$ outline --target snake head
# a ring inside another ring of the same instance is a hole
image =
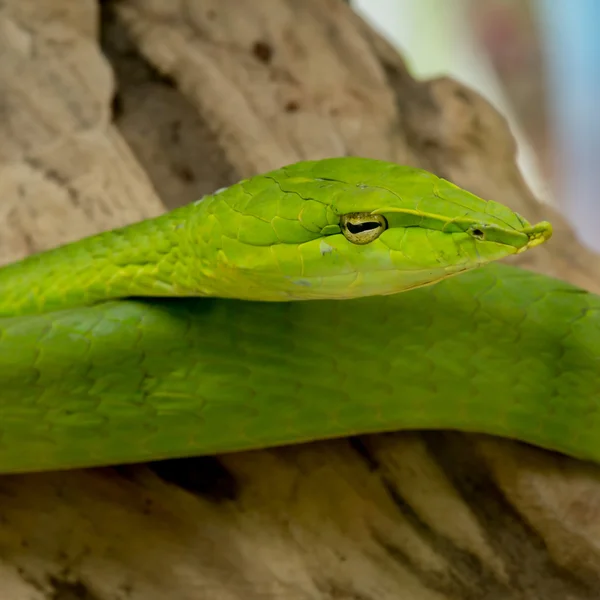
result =
[[[534,247],[548,240],[552,233],[551,225],[545,221],[534,226],[503,204],[482,199],[426,171],[372,159],[346,157],[303,162],[243,181],[209,198],[202,217],[205,234],[200,243],[204,273],[213,279],[216,295],[259,300],[339,299],[396,293],[427,285]]]

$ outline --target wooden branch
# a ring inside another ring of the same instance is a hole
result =
[[[376,157],[427,167],[485,197],[500,199],[530,218],[551,218],[559,230],[550,245],[525,255],[525,265],[600,291],[599,260],[579,247],[563,218],[533,200],[515,166],[513,141],[503,118],[483,99],[452,80],[415,81],[398,55],[339,0],[180,0],[125,0],[97,3],[90,0],[5,0],[0,6],[1,81],[0,158],[1,215],[0,260],[7,260],[100,230],[154,215],[250,174],[300,159],[347,154]],[[0,478],[0,597],[12,600],[85,598],[90,599],[329,600],[571,599],[600,598],[600,469],[509,441],[450,433],[399,433],[224,456],[126,467]]]

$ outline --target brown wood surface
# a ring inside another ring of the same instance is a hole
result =
[[[414,81],[402,59],[339,0],[116,0],[2,0],[0,10],[0,257],[3,262],[95,232],[160,213],[248,175],[300,159],[349,154],[375,157],[426,167],[485,197],[501,200],[533,220],[548,217],[557,227],[552,242],[522,257],[524,265],[600,292],[600,260],[580,247],[563,219],[531,196],[516,168],[514,143],[503,118],[475,93],[450,80]],[[471,600],[600,598],[600,470],[595,466],[505,440],[441,432],[383,435],[226,456],[111,469],[0,477],[0,600],[263,600]]]

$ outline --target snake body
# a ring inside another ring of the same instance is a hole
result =
[[[18,472],[114,464],[249,449],[371,432],[439,428],[488,433],[517,439],[585,459],[600,461],[600,298],[563,282],[508,266],[488,263],[543,243],[552,233],[547,222],[533,226],[505,206],[479,198],[424,171],[368,159],[342,158],[305,162],[250,179],[166,215],[35,255],[0,269],[0,472]]]

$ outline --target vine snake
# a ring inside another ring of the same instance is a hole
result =
[[[585,459],[600,461],[600,297],[551,278],[493,262],[544,243],[553,231],[546,221],[533,226],[503,204],[482,199],[426,171],[370,159],[347,157],[303,162],[245,180],[164,215],[40,253],[0,268],[0,473],[98,466],[261,448],[371,432],[440,428],[485,433],[512,438]]]

